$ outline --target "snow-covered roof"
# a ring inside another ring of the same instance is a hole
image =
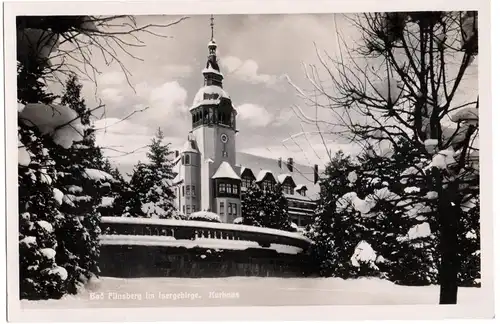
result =
[[[283,183],[284,181],[287,177],[291,177],[290,174],[279,174],[277,178],[279,183]]]
[[[274,179],[273,173],[269,170],[260,170],[256,178],[256,182],[260,182],[264,179],[267,174],[271,174],[271,177],[272,175]]]
[[[180,174],[177,174],[172,181],[173,184],[175,185],[179,184],[182,179],[181,178]]]
[[[228,162],[224,161],[223,161],[215,173],[212,177],[212,179],[225,178],[240,180],[240,178]]]
[[[223,76],[223,74],[219,71],[215,69],[214,69],[210,64],[208,68],[204,68],[202,71],[203,74],[208,73],[212,73],[217,74]]]
[[[282,174],[278,175],[277,179],[280,184],[282,184],[287,178],[291,178],[293,182],[293,178],[290,174],[286,173],[284,174]]]
[[[296,161],[294,163],[294,170],[290,173],[282,163],[281,169],[277,159],[250,154],[242,152],[236,152],[236,162],[241,165],[241,172],[243,172],[247,169],[251,170],[254,175],[258,174],[260,170],[266,170],[272,173],[275,178],[280,174],[285,173],[289,173],[296,184],[306,184],[308,189],[305,196],[301,196],[297,194],[290,196],[293,198],[306,201],[317,200],[319,197],[320,188],[319,184],[314,184],[314,178],[313,165],[305,165],[301,164]]]
[[[240,176],[243,175],[244,172],[250,172],[254,179],[255,177],[255,175],[253,171],[252,170],[252,169],[239,165],[240,167]]]
[[[307,190],[308,189],[306,185],[304,184],[298,184],[295,189],[297,191],[303,190],[303,189]]]
[[[199,90],[196,94],[193,101],[192,109],[198,107],[203,104],[217,104],[220,102],[220,98],[225,98],[230,99],[230,97],[225,90],[224,90],[219,86],[213,85],[209,85],[201,88]],[[215,95],[213,99],[205,99],[205,94]]]
[[[199,153],[199,152],[196,141],[193,139],[191,139],[186,141],[181,151],[181,153]]]

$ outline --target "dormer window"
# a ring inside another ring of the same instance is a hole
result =
[[[283,192],[286,194],[293,195],[293,189],[291,185],[287,183],[283,185]]]
[[[301,189],[297,192],[302,196],[306,196],[306,189],[304,188]]]
[[[266,190],[271,190],[273,187],[273,182],[270,180],[264,180],[262,183],[263,190],[268,191]]]
[[[242,179],[242,186],[246,188],[247,188],[251,187],[253,183],[253,179],[249,177],[245,177],[243,178]]]

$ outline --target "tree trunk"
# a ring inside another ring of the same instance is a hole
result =
[[[461,216],[460,206],[455,203],[453,197],[455,192],[455,186],[450,184],[448,188],[442,190],[438,210],[438,217],[440,225],[441,237],[440,247],[441,259],[439,272],[440,290],[440,304],[457,304],[459,262],[458,239],[458,233],[459,219]]]

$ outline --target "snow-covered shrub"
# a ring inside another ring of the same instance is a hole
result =
[[[221,223],[221,219],[220,219],[219,215],[216,214],[212,212],[204,211],[197,211],[187,216],[187,220],[194,221],[201,221],[210,222]]]

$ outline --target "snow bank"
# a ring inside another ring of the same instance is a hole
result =
[[[19,114],[19,116],[24,123],[29,126],[36,126],[42,134],[47,134],[51,135],[55,143],[65,148],[69,148],[74,142],[82,140],[86,127],[82,124],[80,119],[75,111],[68,107],[54,104],[49,105],[38,103],[32,103],[25,105],[24,109]]]
[[[234,219],[233,224],[242,224],[243,220],[243,219],[242,217],[238,217]]]
[[[197,307],[216,306],[249,306],[256,305],[277,306],[340,305],[358,305],[362,307],[368,305],[406,305],[418,308],[422,305],[439,305],[439,286],[400,286],[386,280],[375,278],[342,279],[338,278],[292,278],[258,277],[196,278],[120,278],[102,277],[96,287],[86,288],[77,295],[68,295],[59,300],[21,300],[21,307],[26,310],[39,309],[50,311],[78,309],[85,311],[95,308],[127,308],[132,309],[140,307],[161,308],[173,306]],[[241,296],[246,296],[237,300],[212,298],[167,300],[159,298],[147,299],[145,293],[170,292],[191,292],[197,292],[203,296],[208,296],[211,291],[238,291]],[[489,297],[489,292],[483,288],[458,287],[458,305],[468,307],[478,305]],[[139,300],[107,298],[109,293],[125,294],[130,292],[143,297]],[[88,292],[103,293],[106,298],[102,299],[89,298],[94,295]],[[382,306],[390,310],[391,306]],[[256,294],[256,291],[266,292]]]

